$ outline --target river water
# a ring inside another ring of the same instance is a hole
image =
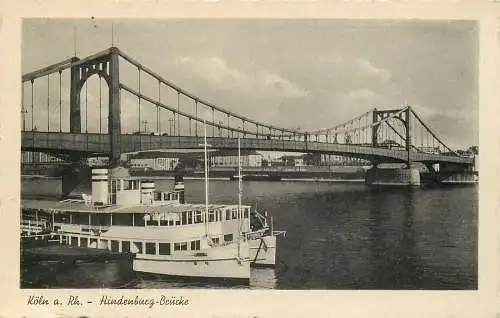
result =
[[[473,185],[435,188],[375,190],[360,183],[310,182],[250,182],[243,182],[244,203],[255,205],[273,214],[275,229],[287,230],[287,235],[278,239],[277,266],[273,269],[252,268],[250,288],[257,289],[477,289],[478,187]],[[120,265],[112,262],[79,264],[68,268],[61,268],[48,263],[41,263],[21,268],[21,286],[31,288],[88,288],[111,287],[136,288],[201,288],[227,288],[228,286],[199,282],[172,280],[162,277],[135,275],[124,275]],[[237,181],[210,181],[210,201],[214,203],[237,203]],[[186,202],[204,202],[204,183],[199,180],[186,180]],[[163,190],[171,189],[173,180],[156,180],[156,187]],[[249,288],[242,286],[230,286],[234,288]]]

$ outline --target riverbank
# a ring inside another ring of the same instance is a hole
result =
[[[354,179],[346,179],[324,178],[283,178],[279,180],[269,180],[273,181],[308,182],[342,182],[347,183],[354,182],[352,183],[365,182],[364,178]],[[153,180],[174,180],[174,176],[152,176],[141,176]],[[221,181],[230,181],[233,179],[229,177],[209,177],[208,180]],[[183,178],[186,180],[204,180],[203,176],[193,177],[188,176]],[[257,181],[255,180],[245,180],[248,181]],[[257,180],[260,181],[267,181],[265,180]]]
[[[242,172],[244,181],[306,181],[339,181],[343,182],[348,181],[355,181],[364,180],[365,174],[363,167],[326,167],[303,167],[271,168],[267,167],[259,168],[244,168]],[[222,180],[237,179],[238,173],[237,168],[225,168],[220,167],[209,169],[209,179],[216,180]],[[148,178],[160,177],[162,178],[173,177],[178,173],[174,171],[159,171],[139,169],[129,169],[130,175]],[[204,179],[204,171],[201,169],[182,171],[185,178]]]

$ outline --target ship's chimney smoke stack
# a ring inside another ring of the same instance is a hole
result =
[[[154,181],[150,180],[141,180],[141,203],[144,204],[152,204],[153,202],[155,189],[155,185]]]
[[[95,205],[107,205],[109,202],[108,198],[109,176],[109,169],[93,169],[92,172],[92,203]]]

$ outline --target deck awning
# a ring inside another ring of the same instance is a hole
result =
[[[161,214],[166,216],[168,214],[176,214],[192,210],[205,211],[205,204],[185,204],[171,203],[160,205],[130,205],[124,206],[116,205],[99,207],[87,205],[83,200],[68,200],[60,201],[38,200],[21,200],[21,209],[36,209],[51,212],[62,213],[66,212],[87,213],[92,213],[96,214],[103,213],[128,213]],[[234,205],[209,205],[209,209],[221,209],[238,207]],[[243,206],[244,209],[249,206]]]

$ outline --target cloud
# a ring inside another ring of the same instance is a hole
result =
[[[368,89],[357,89],[348,92],[339,96],[339,101],[343,101],[349,104],[354,102],[358,102],[360,101],[364,102],[372,100],[379,98],[377,94],[372,91]]]
[[[424,106],[419,104],[410,104],[414,112],[423,120],[430,119],[438,117],[446,117],[453,120],[462,120],[467,121],[471,118],[471,113],[470,109],[450,109],[452,110],[438,108],[434,107],[433,108]]]
[[[199,57],[185,56],[178,59],[176,64],[184,70],[181,71],[189,73],[193,78],[201,78],[210,85],[219,90],[239,90],[245,92],[253,92],[256,94],[273,95],[285,98],[302,98],[307,96],[308,92],[278,74],[265,70],[259,70],[252,73],[237,69],[228,65],[225,61],[218,57]]]
[[[365,87],[374,88],[376,87],[381,89],[392,84],[391,82],[392,76],[389,70],[379,66],[367,59],[359,57],[344,56],[336,54],[329,54],[319,59],[322,63],[318,64],[322,67],[316,70],[317,74],[322,74],[322,78],[326,78],[330,77],[334,79],[342,78],[341,82],[335,82],[336,86],[344,91],[348,89],[353,89]]]
[[[343,94],[341,94],[335,97],[335,102],[336,106],[340,109],[346,110],[350,117],[356,117],[352,114],[362,115],[361,114],[379,105],[383,105],[387,103],[386,97],[375,92],[369,89],[363,88],[358,89],[354,89]]]
[[[357,58],[359,59],[355,59],[355,64],[361,73],[369,77],[378,79],[385,83],[389,81],[391,77],[391,75],[389,71],[385,69],[376,67],[369,61],[365,59]]]
[[[260,71],[257,76],[257,82],[260,83],[265,87],[274,90],[284,97],[295,98],[300,98],[305,97],[309,94],[307,91],[300,88],[298,86],[276,74],[266,71]]]
[[[199,58],[185,56],[178,59],[178,64],[182,67],[187,69],[193,75],[199,76],[219,88],[228,89],[243,87],[248,84],[248,79],[245,74],[233,68],[231,68],[221,59],[217,57]]]

